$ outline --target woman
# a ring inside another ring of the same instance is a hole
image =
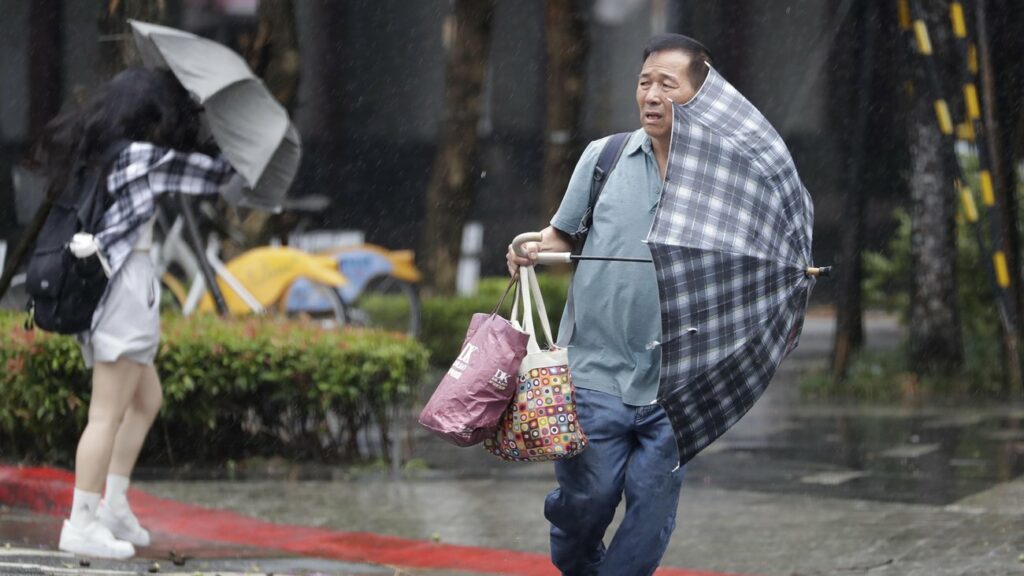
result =
[[[109,206],[97,235],[76,234],[68,248],[78,258],[98,257],[111,274],[106,292],[94,315],[91,330],[78,336],[86,366],[93,369],[88,421],[79,442],[75,462],[75,487],[70,517],[63,523],[59,548],[74,553],[107,558],[128,558],[135,554],[134,545],[148,546],[150,534],[140,526],[126,499],[129,480],[142,444],[162,404],[162,388],[154,364],[159,338],[159,285],[150,256],[156,197],[164,193],[214,194],[231,175],[231,167],[223,160],[198,152],[199,108],[170,72],[133,68],[119,73],[80,109],[53,120],[42,146],[43,160],[53,185],[61,186],[69,179],[71,167],[80,161],[99,164],[113,157],[105,174]],[[106,489],[101,498],[105,475]]]

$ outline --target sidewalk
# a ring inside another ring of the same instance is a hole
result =
[[[141,566],[151,572],[155,561],[170,565],[182,560],[189,570],[181,573],[196,574],[195,568],[225,574],[227,569],[250,573],[341,574],[470,575],[479,574],[545,576],[558,574],[549,563],[547,554],[410,539],[367,532],[348,532],[288,523],[272,523],[241,514],[155,496],[134,488],[130,496],[135,512],[154,535],[154,546],[140,550],[137,560],[127,563],[93,561],[87,566],[76,566],[75,559],[57,552],[45,556],[53,567],[85,574],[100,570],[134,574]],[[74,478],[70,472],[49,468],[27,468],[0,466],[0,503],[20,509],[0,514],[0,535],[19,544],[54,548],[61,521],[69,509]],[[27,565],[27,560],[41,557],[29,548],[18,548],[0,555],[0,573]],[[304,511],[309,514],[308,503],[315,500],[293,492],[281,494],[282,485],[276,484],[274,503],[307,501]],[[664,568],[657,573],[664,576],[728,576],[716,573]],[[189,493],[189,484],[178,485]],[[38,514],[26,514],[26,509]]]

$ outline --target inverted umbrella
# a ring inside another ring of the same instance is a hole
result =
[[[827,275],[829,268],[814,268],[811,257],[813,206],[783,140],[760,112],[712,68],[704,84],[690,103],[673,105],[673,126],[666,180],[647,241],[653,257],[659,290],[662,328],[660,381],[657,402],[664,408],[673,427],[682,465],[734,425],[763,393],[782,359],[797,346],[809,296],[817,275]],[[540,263],[588,259],[621,260],[609,257],[589,257],[564,254],[538,254]],[[513,246],[538,239],[536,233],[517,236]]]
[[[760,112],[712,68],[704,84],[690,103],[674,105],[673,129],[665,186],[648,239],[656,270],[662,313],[662,359],[658,403],[664,408],[674,428],[681,463],[685,463],[739,420],[763,393],[781,360],[797,346],[809,295],[814,284],[811,253],[813,205],[783,140]]]
[[[253,74],[246,63],[238,54],[221,44],[177,29],[130,20],[135,41],[143,61],[147,66],[169,69],[186,89],[195,95],[204,110],[203,119],[226,159],[245,181],[246,189],[240,203],[245,206],[267,210],[278,210],[298,169],[301,153],[301,142],[297,131],[291,123],[286,110],[274,99],[261,80]]]

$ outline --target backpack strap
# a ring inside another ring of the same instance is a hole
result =
[[[593,214],[598,200],[609,176],[617,164],[631,133],[624,132],[611,135],[603,147],[594,169],[589,197],[588,206],[582,218],[576,233],[572,235],[574,242],[574,253],[580,253],[593,222]]]
[[[89,194],[91,198],[79,197],[79,218],[85,227],[84,232],[97,233],[96,228],[102,220],[105,213],[113,203],[113,198],[108,195],[106,177],[115,160],[119,157],[122,151],[130,145],[131,141],[124,139],[118,139],[109,144],[99,155],[96,162],[87,164],[82,168],[83,172],[81,176],[84,179],[79,193]]]
[[[617,164],[631,133],[625,132],[612,135],[605,144],[600,154],[594,171],[588,207],[584,214],[576,233],[571,236],[573,240],[573,254],[581,253],[593,221],[593,213],[597,202],[610,174]],[[573,293],[573,282],[571,281],[568,290],[566,310],[570,323],[566,337],[559,345],[566,348],[569,344],[575,331],[575,309]]]

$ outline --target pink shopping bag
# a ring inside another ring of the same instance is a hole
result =
[[[513,279],[492,314],[474,313],[459,355],[452,364],[419,416],[419,423],[446,441],[459,446],[470,446],[493,434],[516,389],[517,374],[522,360],[526,354],[529,334],[515,326],[496,312],[517,280]]]

